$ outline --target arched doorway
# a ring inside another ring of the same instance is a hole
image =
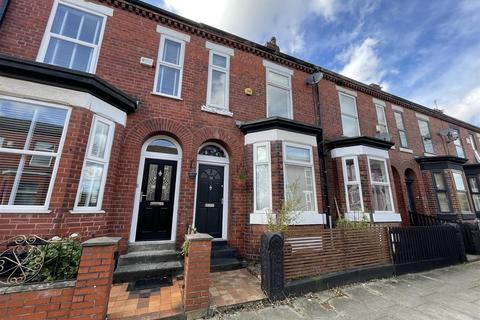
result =
[[[229,187],[228,183],[229,171],[229,159],[228,154],[224,148],[217,143],[209,142],[202,145],[199,149],[197,157],[197,175],[195,199],[194,214],[194,223],[198,232],[207,233],[217,239],[227,239],[228,217],[228,199]]]
[[[417,211],[416,197],[415,194],[417,190],[416,185],[418,183],[416,180],[416,176],[413,170],[408,168],[405,172],[405,181],[407,193],[408,205],[408,211],[411,212],[416,213]]]
[[[156,136],[147,140],[142,147],[137,183],[130,236],[130,242],[152,241],[171,242],[175,240],[178,204],[179,186],[182,152],[180,145],[170,137],[164,136]]]

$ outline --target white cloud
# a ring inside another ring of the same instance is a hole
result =
[[[340,70],[340,74],[368,84],[373,83],[377,83],[381,85],[385,91],[388,90],[388,84],[384,80],[386,73],[381,67],[380,59],[376,53],[375,48],[378,43],[379,42],[375,39],[368,37],[361,44],[351,47],[346,51],[341,54],[338,58],[345,63],[342,69]]]
[[[467,93],[461,100],[461,101],[455,104],[448,109],[452,115],[461,119],[472,121],[478,125],[480,122],[480,85]]]
[[[264,43],[272,36],[276,36],[278,45],[282,51],[291,54],[303,54],[305,49],[304,32],[301,25],[313,14],[327,21],[332,21],[339,8],[335,0],[245,0],[241,1],[235,0],[164,0],[164,7],[168,10],[175,12],[190,19],[210,25],[260,43]]]

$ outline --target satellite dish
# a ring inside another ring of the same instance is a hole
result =
[[[306,82],[307,84],[312,85],[317,84],[323,77],[323,73],[321,72],[317,72],[313,74],[312,74],[307,77]]]
[[[440,136],[445,137],[447,137],[446,138],[448,142],[452,142],[460,138],[457,130],[450,128],[444,128],[439,131]]]

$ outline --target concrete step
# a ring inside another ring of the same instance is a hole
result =
[[[246,261],[242,260],[240,260],[237,258],[216,258],[211,260],[211,272],[216,272],[234,270],[245,268],[247,265]]]
[[[142,243],[129,243],[127,252],[149,251],[172,250],[175,250],[175,244],[173,243],[161,243],[163,244],[153,243],[144,242]]]
[[[149,251],[137,251],[129,252],[124,255],[120,255],[118,263],[121,266],[135,264],[156,263],[160,262],[173,261],[177,261],[181,260],[181,253],[173,250],[151,250]]]
[[[113,283],[132,282],[137,281],[143,279],[148,279],[159,278],[166,275],[175,276],[181,273],[183,269],[183,265],[181,261],[169,261],[165,262],[151,263],[146,263],[123,265],[118,265],[117,269],[114,272],[113,279]]]
[[[213,259],[218,258],[236,258],[237,256],[237,251],[234,249],[227,247],[219,247],[217,248],[212,248],[211,254],[211,258]]]

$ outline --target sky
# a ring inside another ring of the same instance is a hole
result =
[[[452,116],[480,126],[480,0],[329,0],[147,0],[145,1],[193,20],[213,26],[261,44],[276,36],[281,51],[365,83],[379,83],[384,90],[428,107],[437,107]]]

